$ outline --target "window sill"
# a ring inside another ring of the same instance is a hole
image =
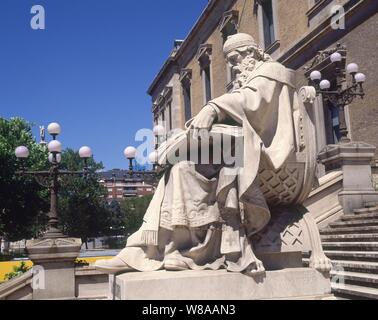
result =
[[[334,0],[320,0],[320,1],[313,5],[313,7],[309,9],[306,13],[307,16],[309,20],[313,19],[319,12],[331,2]]]
[[[277,51],[280,47],[280,40],[276,40],[265,49],[265,52],[270,55]]]

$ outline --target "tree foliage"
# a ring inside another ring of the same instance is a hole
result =
[[[125,226],[124,227],[125,221],[125,213],[122,209],[119,202],[115,200],[114,200],[109,203],[107,207],[109,212],[110,222],[110,230],[109,234],[110,236],[114,236],[123,235]]]
[[[100,184],[98,175],[95,171],[103,169],[102,163],[96,163],[93,159],[89,159],[88,164],[89,173],[86,177],[82,176],[69,176],[60,180],[60,185],[59,200],[58,204],[60,220],[63,232],[68,236],[81,238],[83,242],[87,242],[89,238],[107,235],[110,228],[111,221],[106,199],[107,190]],[[84,164],[78,153],[71,149],[67,149],[62,154],[62,162],[61,167],[63,170],[80,171],[84,170]]]
[[[22,145],[28,147],[30,151],[30,158],[24,161],[24,166],[29,170],[45,170],[49,168],[48,153],[45,147],[36,143],[31,131],[32,124],[20,118],[5,119],[0,118],[0,236],[10,241],[16,241],[38,237],[46,226],[49,207],[49,189],[38,184],[34,177],[16,174],[22,167],[21,163],[14,154],[16,147]],[[108,204],[106,200],[107,190],[99,181],[98,171],[103,169],[102,163],[98,163],[89,158],[88,163],[89,173],[86,177],[80,176],[68,176],[59,179],[60,188],[59,193],[58,212],[63,233],[69,236],[81,238],[84,243],[91,238],[102,236],[129,236],[138,230],[143,222],[143,218],[153,196],[138,198],[125,199],[121,203],[114,201]],[[78,153],[71,149],[67,149],[62,154],[61,170],[80,171],[84,170],[84,164]]]
[[[13,118],[9,120],[0,118],[0,236],[5,238],[10,241],[16,241],[34,237],[43,227],[46,221],[46,213],[48,206],[47,198],[48,194],[45,189],[38,185],[34,178],[18,175],[17,171],[21,169],[21,163],[16,158],[14,153],[16,148],[21,145],[28,147],[30,151],[30,158],[25,161],[25,165],[28,169],[35,170],[45,169],[47,164],[47,154],[43,147],[36,143],[31,131],[31,124],[24,120],[19,118]]]
[[[148,195],[150,196],[146,196],[138,198],[132,198],[123,200],[120,205],[122,210],[124,213],[124,235],[128,236],[138,231],[142,224],[144,216],[152,199],[153,195]]]

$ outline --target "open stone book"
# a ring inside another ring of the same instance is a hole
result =
[[[172,136],[161,144],[158,150],[158,164],[161,165],[174,164],[180,161],[187,160],[207,159],[208,154],[214,161],[222,155],[222,159],[229,157],[236,157],[236,155],[243,157],[243,131],[242,127],[220,124],[214,124],[207,137],[202,137],[197,140],[193,138],[192,131],[188,129]],[[207,164],[202,161],[200,162],[203,164]]]

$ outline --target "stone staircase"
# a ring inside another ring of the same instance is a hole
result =
[[[333,283],[332,284],[333,292],[337,297],[349,299],[378,299],[378,206],[357,210],[351,215],[343,216],[340,221],[331,224],[320,232],[322,237],[323,247],[327,256],[332,260],[334,268],[332,272]]]

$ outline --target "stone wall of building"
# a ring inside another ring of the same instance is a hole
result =
[[[226,64],[224,59],[223,50],[223,40],[221,34],[218,30],[215,30],[208,40],[208,41],[212,46],[213,50],[212,51],[211,74],[212,82],[212,98],[217,97],[225,93],[225,89],[227,84],[227,77]]]
[[[276,22],[279,33],[277,37],[280,41],[280,51],[283,52],[290,47],[300,38],[307,32],[308,28],[308,21],[306,13],[309,9],[309,5],[308,1],[286,0],[276,0],[277,16],[278,18]]]
[[[360,64],[360,70],[366,74],[368,79],[365,86],[366,96],[364,100],[357,99],[350,107],[351,136],[355,140],[359,140],[378,145],[378,112],[376,84],[378,80],[377,66],[378,56],[376,33],[378,29],[378,2],[373,0],[322,0],[315,3],[315,0],[273,0],[276,45],[267,50],[276,59],[288,67],[297,71],[296,84],[297,88],[309,84],[303,68],[311,62],[319,50],[323,50],[333,47],[339,42],[347,46],[347,63],[354,62]],[[211,63],[211,84],[212,98],[217,97],[225,93],[228,82],[227,75],[227,68],[223,54],[223,37],[218,25],[222,19],[222,14],[230,10],[235,10],[239,13],[238,32],[250,33],[259,44],[263,43],[261,24],[261,9],[255,0],[225,0],[221,1],[209,1],[208,10],[193,30],[184,43],[174,64],[170,67],[165,69],[161,76],[155,84],[152,93],[153,99],[157,97],[159,92],[167,85],[165,81],[172,78],[173,74],[176,78],[176,85],[174,89],[180,105],[174,104],[173,117],[182,121],[175,121],[177,127],[183,127],[185,120],[185,114],[183,96],[181,84],[178,80],[181,69],[192,69],[191,90],[192,116],[198,114],[204,104],[204,90],[201,75],[200,65],[196,57],[196,53],[200,45],[205,43],[212,45]],[[347,30],[332,30],[330,25],[331,9],[333,5],[344,5],[346,10]]]
[[[364,22],[343,38],[339,42],[345,44],[348,50],[347,63],[355,62],[359,65],[360,69],[367,77],[367,81],[364,85],[366,96],[363,100],[357,99],[350,105],[351,131],[353,140],[358,141],[363,141],[378,146],[378,92],[377,88],[378,78],[377,68],[378,60],[377,40],[378,22],[378,15],[376,14]]]
[[[353,62],[358,64],[361,72],[367,76],[367,82],[363,85],[366,95],[364,99],[356,98],[354,102],[348,107],[349,113],[350,128],[349,129],[352,140],[357,141],[363,141],[378,146],[378,106],[377,102],[378,96],[377,86],[378,80],[378,75],[376,71],[378,62],[378,57],[376,36],[376,30],[378,30],[378,14],[374,14],[367,19],[363,21],[343,36],[339,37],[336,33],[334,42],[326,48],[321,48],[322,50],[335,47],[337,43],[346,46],[347,54],[346,65]],[[306,80],[304,66],[311,64],[312,56],[304,64],[297,68],[297,79],[296,84],[298,88],[309,83],[307,79]],[[350,76],[347,81],[351,83]],[[322,41],[320,38],[316,43]],[[378,158],[378,148],[376,154]]]
[[[227,78],[227,72],[225,59],[223,53],[223,38],[217,23],[217,27],[212,32],[210,36],[206,39],[201,39],[202,43],[204,43],[212,45],[211,66],[211,88],[213,98],[220,96],[226,92],[226,87],[228,83]],[[245,32],[251,34],[258,42],[258,34],[257,17],[254,11],[254,0],[237,0],[232,7],[228,8],[231,10],[235,10],[242,14],[242,19],[240,19],[239,32]],[[196,56],[193,56],[190,62],[185,66],[181,67],[185,69],[187,68],[192,70],[192,81],[191,85],[192,95],[192,115],[195,116],[201,110],[204,105],[204,93],[201,74],[201,69]],[[182,106],[184,104],[183,99],[183,95],[181,95]],[[194,41],[193,45],[197,45],[198,43]]]

